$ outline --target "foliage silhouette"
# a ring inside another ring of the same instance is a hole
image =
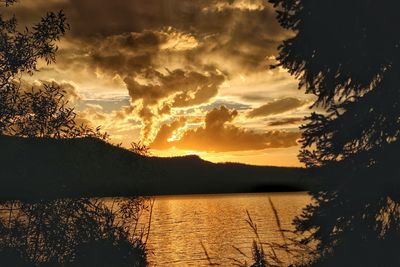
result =
[[[21,101],[21,85],[21,73],[33,74],[37,69],[37,62],[41,59],[49,64],[55,61],[55,53],[57,50],[55,43],[65,32],[69,27],[64,14],[61,10],[59,13],[50,12],[38,23],[30,29],[26,27],[24,31],[19,31],[17,25],[17,20],[14,16],[8,19],[0,15],[0,108],[0,133],[3,134],[11,133],[15,120],[22,116],[28,116],[26,109]],[[2,1],[7,7],[17,1],[7,1]],[[28,95],[25,94],[25,100]]]
[[[32,266],[42,265],[63,266],[86,266],[90,265],[103,266],[146,266],[146,250],[142,241],[145,234],[137,225],[138,221],[137,214],[138,210],[146,208],[142,199],[115,199],[110,209],[111,200],[82,198],[80,199],[67,199],[45,200],[32,202],[22,201],[10,201],[2,203],[2,215],[0,219],[0,257],[4,262],[16,264],[15,260],[22,261]]]
[[[86,198],[72,199],[43,199],[27,200],[29,196],[20,196],[26,200],[8,200],[0,203],[0,263],[9,266],[85,266],[89,265],[104,266],[147,266],[144,237],[142,229],[136,227],[139,219],[137,215],[139,209],[144,209],[146,201],[142,198],[136,198],[119,201],[119,208],[115,210],[109,208],[104,201]],[[76,124],[74,110],[68,104],[65,91],[54,83],[47,83],[41,88],[28,89],[23,87],[22,74],[34,74],[37,69],[38,60],[43,60],[48,64],[55,62],[55,54],[57,50],[55,43],[69,27],[64,14],[61,10],[59,13],[48,12],[39,23],[30,28],[26,27],[22,32],[18,30],[16,17],[5,19],[0,15],[0,133],[2,140],[13,140],[3,135],[23,137],[28,142],[37,142],[44,138],[56,138],[87,137],[107,139],[107,135],[101,133],[99,128],[93,129],[87,126]],[[18,187],[22,188],[36,182],[46,190],[46,184],[41,184],[33,174],[24,177],[24,163],[19,161],[20,166],[12,165],[13,171],[3,172],[2,179],[12,179],[15,175],[19,180]],[[4,152],[7,148],[16,144],[6,142],[1,144]],[[14,4],[15,0],[5,0],[0,2],[7,6]],[[8,164],[2,159],[2,170]],[[78,175],[73,172],[71,176]]]
[[[151,154],[150,147],[149,147],[143,143],[139,141],[140,142],[132,142],[131,144],[131,148],[129,150],[139,155],[146,156],[151,156]]]
[[[312,235],[303,242],[318,241],[317,252],[320,256],[314,265],[333,266],[393,266],[397,260],[396,251],[400,243],[399,221],[400,217],[398,167],[400,110],[399,106],[400,32],[396,24],[400,3],[393,1],[367,1],[269,0],[277,9],[279,22],[285,28],[293,31],[294,36],[283,42],[279,48],[278,65],[286,69],[299,80],[299,88],[305,88],[306,92],[317,96],[313,106],[322,109],[322,113],[313,113],[308,119],[307,124],[303,126],[302,150],[299,157],[320,179],[319,186],[310,191],[315,203],[308,206],[300,217],[294,220],[300,233],[311,231]]]

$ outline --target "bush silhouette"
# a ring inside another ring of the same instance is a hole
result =
[[[135,266],[138,267],[147,265],[145,254],[143,254],[143,248],[134,246],[125,240],[118,240],[116,241],[108,239],[103,239],[85,243],[77,247],[74,263],[70,265],[71,267],[76,266],[86,266],[113,267],[111,266],[131,267]]]

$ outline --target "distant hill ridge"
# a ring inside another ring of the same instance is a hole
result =
[[[205,161],[194,155],[168,158],[154,157],[145,157],[95,138],[58,139],[40,138],[24,138],[5,136],[0,136],[0,180],[2,184],[0,188],[0,195],[1,199],[24,198],[84,197],[148,195],[171,194],[216,193],[307,190],[309,180],[304,169],[298,168],[266,167],[232,163],[213,163]]]

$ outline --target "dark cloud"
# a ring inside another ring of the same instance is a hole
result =
[[[268,32],[270,36],[282,36],[282,31],[275,19],[275,14],[272,6],[263,0],[238,0],[234,1],[228,0],[224,1],[218,0],[138,0],[130,1],[122,0],[104,1],[100,3],[95,0],[58,0],[54,1],[42,0],[22,0],[11,8],[10,12],[17,13],[24,22],[33,22],[42,16],[44,11],[54,11],[63,9],[68,16],[71,23],[73,35],[86,37],[91,36],[106,36],[130,32],[140,32],[145,29],[155,29],[167,25],[173,26],[185,30],[192,29],[200,32],[211,32],[218,33],[222,29],[232,28],[232,25],[217,23],[212,22],[225,22],[238,17],[247,18],[253,15],[256,19],[244,21],[252,25],[260,26],[261,34]],[[256,24],[261,20],[262,24]]]
[[[292,118],[288,118],[278,119],[268,123],[269,126],[281,126],[285,125],[298,124],[302,122],[303,120],[303,118],[293,117]]]
[[[100,2],[95,0],[61,0],[57,1],[39,0],[22,0],[7,10],[11,13],[16,13],[21,21],[25,23],[31,23],[38,20],[43,14],[43,11],[51,11],[64,10],[72,27],[70,35],[80,39],[87,39],[95,36],[102,37],[129,32],[139,32],[147,28],[160,26],[172,9],[167,8],[167,4],[168,0],[164,1],[152,0],[137,0],[133,1],[117,0]]]
[[[139,33],[133,32],[125,33],[118,35],[113,35],[101,40],[96,40],[91,44],[87,44],[88,49],[88,53],[79,59],[90,65],[92,69],[96,68],[103,72],[113,75],[127,76],[136,74],[150,68],[158,67],[153,58],[160,52],[160,46],[166,43],[168,36],[164,33],[145,30]]]
[[[253,93],[251,94],[244,94],[240,96],[240,98],[246,101],[267,102],[265,101],[271,100],[267,95],[266,97],[266,93]]]
[[[172,97],[171,103],[172,107],[186,107],[205,103],[217,94],[218,88],[224,80],[224,76],[216,72],[209,72],[205,74],[195,71],[190,71],[178,69],[173,71],[169,71],[165,74],[155,71],[152,74],[152,84],[141,84],[132,77],[128,77],[123,80],[125,82],[130,95],[133,101],[142,100],[145,105],[154,105],[167,98]]]
[[[224,106],[229,109],[242,110],[246,110],[251,108],[251,106],[249,105],[244,104],[232,101],[229,101],[221,99],[206,105],[201,106],[200,108],[205,111],[210,111],[221,106]]]
[[[272,6],[263,0],[250,1],[242,0],[230,1],[208,0],[137,0],[127,2],[123,0],[104,1],[100,3],[94,0],[70,0],[48,1],[41,0],[31,1],[26,0],[14,6],[11,12],[15,12],[25,22],[37,21],[45,10],[64,10],[72,29],[66,38],[70,40],[81,41],[89,46],[95,44],[100,49],[101,53],[109,54],[104,58],[99,57],[98,52],[92,55],[104,66],[108,68],[114,66],[113,63],[124,59],[111,53],[118,44],[108,46],[99,44],[99,42],[110,42],[109,38],[123,39],[131,38],[132,43],[127,40],[115,40],[125,42],[125,48],[131,51],[144,50],[159,45],[160,39],[154,33],[166,28],[170,27],[179,32],[192,34],[199,42],[198,48],[185,52],[185,57],[189,63],[197,65],[213,59],[217,60],[227,58],[243,71],[265,70],[267,66],[266,58],[276,53],[277,45],[288,36],[288,32],[283,31],[275,19],[275,12]],[[142,54],[134,60],[147,64],[149,58]]]
[[[143,140],[147,140],[151,134],[153,128],[153,123],[155,116],[155,115],[152,111],[148,106],[143,106],[139,111],[138,115],[142,120],[143,125],[142,130],[142,136]]]
[[[304,105],[306,103],[305,102],[296,98],[283,98],[285,99],[281,99],[273,101],[254,109],[253,110],[249,112],[247,116],[251,118],[257,117],[261,117],[271,115],[278,114],[292,110],[300,107]]]
[[[296,146],[297,144],[296,140],[300,137],[300,132],[271,131],[263,133],[259,133],[241,128],[230,124],[238,114],[236,110],[230,110],[223,106],[218,109],[216,107],[206,115],[205,122],[205,126],[194,129],[190,129],[185,131],[179,140],[169,142],[168,139],[173,133],[183,126],[181,121],[173,123],[169,125],[163,125],[160,129],[154,141],[150,146],[155,149],[165,149],[173,147],[190,150],[223,152],[232,151],[258,150],[270,148],[278,148]]]

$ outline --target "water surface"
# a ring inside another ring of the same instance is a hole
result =
[[[234,245],[250,256],[252,241],[255,237],[254,233],[245,221],[247,217],[246,210],[248,210],[253,220],[257,225],[260,236],[263,241],[283,243],[268,197],[270,197],[278,213],[283,229],[293,229],[292,221],[295,216],[300,214],[303,207],[310,202],[310,197],[305,193],[270,193],[266,194],[248,194],[214,195],[168,196],[156,197],[152,217],[151,231],[148,242],[150,266],[208,266],[208,261],[204,252],[203,244],[212,260],[222,266],[232,266],[233,262],[231,257],[242,261],[246,258],[233,248]]]

